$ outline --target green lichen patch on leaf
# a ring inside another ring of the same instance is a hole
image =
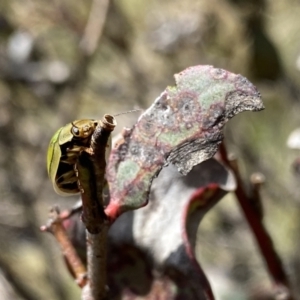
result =
[[[223,136],[222,130],[228,119],[245,110],[258,111],[264,108],[260,95],[255,86],[242,76],[231,73],[225,70],[213,68],[212,66],[195,66],[187,69],[175,75],[176,86],[167,88],[144,113],[132,129],[124,134],[124,142],[112,151],[107,169],[107,178],[109,183],[111,200],[106,210],[108,216],[113,219],[124,211],[138,208],[146,205],[153,178],[158,175],[162,167],[171,163],[175,165],[181,173],[185,175],[196,165],[210,158],[214,155]],[[124,162],[127,166],[134,165],[134,171],[128,170],[124,172]]]

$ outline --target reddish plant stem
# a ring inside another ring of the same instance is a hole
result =
[[[261,220],[262,221],[264,213],[262,200],[261,197],[260,193],[260,189],[262,185],[265,181],[265,178],[263,174],[259,173],[255,173],[251,175],[250,179],[252,195],[251,196],[251,201],[252,205],[256,208],[257,213]]]
[[[236,177],[237,183],[237,188],[235,192],[238,201],[246,219],[253,233],[259,249],[264,259],[270,274],[275,284],[275,295],[276,299],[293,300],[287,276],[284,270],[282,262],[275,249],[272,241],[262,221],[262,216],[257,209],[257,203],[260,203],[260,198],[258,190],[254,191],[252,198],[248,196],[244,189],[241,177],[239,171],[237,161],[236,159],[228,160],[227,151],[223,142],[220,148],[221,159],[229,166],[230,166]]]
[[[201,288],[203,291],[206,300],[215,300],[215,298],[209,281],[205,274],[205,273],[201,266],[200,262],[196,260],[195,253],[195,245],[190,242],[196,239],[189,234],[195,234],[191,228],[188,228],[189,224],[188,219],[192,217],[193,214],[197,214],[201,210],[202,219],[197,222],[201,221],[204,216],[226,193],[224,190],[220,189],[217,184],[211,184],[204,187],[198,188],[191,196],[189,200],[189,205],[186,207],[183,218],[185,230],[183,234],[184,245],[189,258],[198,272],[201,279]]]
[[[42,226],[41,229],[44,232],[50,232],[53,234],[60,246],[67,263],[70,268],[72,273],[73,273],[77,283],[82,288],[86,283],[86,269],[78,255],[74,247],[67,234],[66,230],[63,225],[63,220],[60,216],[59,209],[55,207],[51,209],[51,216],[49,222],[46,226]]]

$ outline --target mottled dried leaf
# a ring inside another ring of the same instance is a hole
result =
[[[221,69],[217,69],[210,66],[195,66],[185,70],[175,76],[176,86],[167,88],[155,101],[151,107],[141,116],[133,128],[123,132],[124,141],[111,154],[107,170],[107,178],[110,186],[111,200],[106,210],[108,216],[114,220],[121,212],[138,208],[147,204],[148,196],[153,178],[158,175],[162,167],[171,163],[175,165],[182,174],[186,174],[196,165],[208,159],[214,155],[223,136],[222,130],[226,121],[238,113],[247,110],[257,111],[263,109],[263,105],[259,92],[246,78]]]

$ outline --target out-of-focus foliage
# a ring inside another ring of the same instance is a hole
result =
[[[286,148],[285,142],[290,131],[299,125],[300,47],[300,1],[268,0],[156,1],[119,0],[111,2],[105,26],[97,48],[91,57],[87,57],[80,46],[91,7],[92,1],[53,0],[48,2],[33,0],[2,0],[0,4],[0,189],[1,196],[0,227],[1,250],[0,255],[0,295],[7,295],[4,299],[74,299],[79,293],[66,271],[57,247],[51,237],[41,234],[37,228],[46,221],[49,204],[58,203],[65,207],[73,204],[72,199],[56,197],[46,173],[45,158],[49,140],[57,128],[77,118],[99,118],[105,113],[113,114],[139,106],[146,109],[166,86],[174,83],[173,74],[191,65],[211,64],[248,77],[261,90],[266,110],[258,114],[243,114],[231,122],[226,135],[229,148],[239,156],[245,178],[253,171],[262,171],[267,179],[263,192],[267,226],[295,284],[300,281],[299,241],[299,178],[293,178],[291,164],[298,153]],[[199,233],[199,258],[206,268],[213,287],[219,296],[242,299],[258,293],[260,288],[269,287],[269,282],[261,260],[236,205],[232,199],[225,199],[206,217]],[[117,133],[124,126],[130,126],[135,118],[132,114],[118,117]]]

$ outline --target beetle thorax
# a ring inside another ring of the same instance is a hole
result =
[[[95,129],[96,125],[96,124],[94,121],[90,120],[77,120],[79,121],[75,121],[72,123],[72,127],[71,132],[75,138],[85,139],[91,136]]]

